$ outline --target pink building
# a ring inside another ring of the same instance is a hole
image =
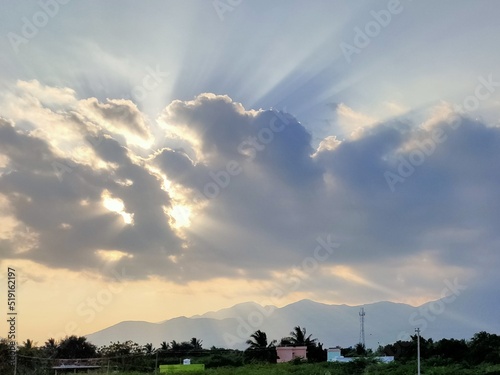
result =
[[[305,346],[297,346],[295,347],[292,346],[288,347],[276,347],[277,353],[277,363],[288,362],[296,358],[300,358],[307,359],[307,347]]]

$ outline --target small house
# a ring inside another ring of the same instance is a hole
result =
[[[286,347],[276,347],[277,355],[277,363],[289,362],[297,358],[301,358],[305,360],[307,359],[307,346],[288,346]]]

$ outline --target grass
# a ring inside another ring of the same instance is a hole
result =
[[[401,375],[416,374],[416,362],[412,361],[407,363],[376,364],[350,363],[343,364],[337,363],[319,363],[311,364],[307,363],[295,365],[296,364],[255,364],[236,367],[224,367],[207,369],[203,372],[191,372],[188,374],[211,375],[283,375],[288,374],[305,375]],[[500,365],[495,365],[483,364],[479,366],[466,366],[459,364],[455,364],[443,366],[437,366],[430,363],[422,362],[422,375],[500,375]],[[146,375],[146,373],[123,373],[111,373],[114,375]],[[154,373],[147,373],[151,375]]]

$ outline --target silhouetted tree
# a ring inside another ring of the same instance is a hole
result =
[[[194,337],[193,337],[190,342],[191,346],[196,350],[201,350],[202,348],[202,340],[197,339]]]
[[[316,339],[311,338],[311,334],[307,335],[306,327],[302,328],[300,326],[296,326],[293,331],[290,332],[290,336],[282,338],[279,345],[286,346],[307,346],[307,356],[309,361],[314,362],[326,360],[326,350],[323,349],[322,344],[318,344]]]
[[[155,348],[154,348],[152,343],[148,343],[144,345],[144,350],[145,354],[152,355],[155,350]]]
[[[130,340],[123,342],[114,342],[107,346],[104,346],[99,349],[100,354],[105,357],[122,357],[136,354],[140,354],[144,351],[142,347],[138,344]]]
[[[300,326],[296,326],[292,332],[290,332],[290,337],[291,341],[294,346],[308,346],[315,345],[317,339],[313,339],[311,338],[312,334],[307,335],[306,328],[301,328]]]
[[[257,349],[261,350],[266,349],[270,347],[274,347],[276,340],[272,340],[271,343],[268,343],[267,337],[266,333],[260,330],[257,330],[251,335],[249,340],[246,341],[246,344],[250,345],[248,349]]]
[[[176,340],[172,340],[170,344],[170,350],[174,352],[178,352],[179,351],[181,347],[180,342],[179,344]]]
[[[13,368],[11,365],[11,356],[12,354],[8,339],[0,339],[0,374],[12,374],[13,372]]]
[[[469,343],[469,356],[468,356],[470,363],[478,364],[484,362],[495,364],[500,363],[500,336],[482,331],[475,334]]]
[[[365,347],[366,346],[361,343],[357,343],[355,347],[355,351],[357,356],[366,356],[367,352]]]
[[[70,359],[77,358],[89,358],[96,357],[97,354],[97,350],[96,346],[87,341],[87,338],[83,336],[79,337],[73,335],[63,339],[58,346],[56,354],[58,358],[66,358]]]
[[[313,362],[322,362],[327,360],[327,350],[323,348],[323,344],[321,343],[316,343],[308,345],[307,353],[308,361]]]
[[[41,349],[42,352],[44,357],[51,358],[55,358],[57,354],[57,345],[58,347],[56,340],[53,338],[49,338]]]
[[[460,362],[464,360],[467,356],[468,352],[468,348],[467,344],[465,340],[447,339],[443,338],[434,344],[433,355],[440,357],[440,358],[453,360],[455,362]]]
[[[267,337],[267,334],[260,330],[256,330],[250,337],[246,342],[249,346],[245,352],[245,359],[253,361],[276,362],[276,357],[277,357],[275,348],[276,340],[272,340],[269,344]]]

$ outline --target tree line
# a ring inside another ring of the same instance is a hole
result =
[[[22,343],[17,349],[18,374],[49,374],[51,366],[58,363],[57,359],[81,359],[92,358],[100,360],[100,365],[123,371],[138,371],[149,372],[155,369],[158,364],[178,364],[185,358],[191,358],[194,363],[205,363],[206,367],[237,366],[252,363],[276,363],[277,357],[275,347],[280,346],[307,346],[307,362],[322,362],[327,360],[327,349],[302,327],[296,325],[289,335],[278,340],[269,340],[265,332],[258,330],[251,334],[246,342],[248,346],[244,351],[240,350],[212,347],[208,349],[203,348],[203,341],[194,337],[186,341],[163,341],[156,349],[152,343],[140,345],[132,341],[114,342],[99,348],[82,336],[69,336],[58,341],[52,338],[48,339],[44,344],[39,346],[29,339]],[[444,365],[460,363],[469,366],[479,365],[483,363],[500,364],[500,336],[482,331],[475,334],[470,340],[446,339],[435,341],[420,336],[421,359],[426,360],[433,360]],[[399,363],[415,360],[417,353],[417,335],[406,341],[400,340],[394,343],[379,347],[375,350],[367,349],[361,344],[341,349],[341,354],[347,357],[360,357],[367,358],[392,354]],[[12,366],[10,362],[11,351],[8,340],[2,339],[0,343],[0,374],[10,373]]]

